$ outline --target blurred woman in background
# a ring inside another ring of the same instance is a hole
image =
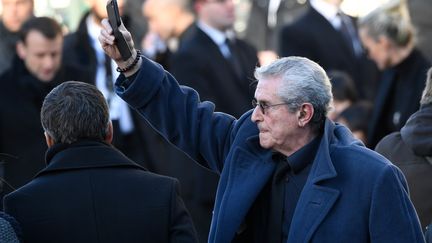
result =
[[[384,6],[377,9],[359,20],[359,36],[369,56],[383,72],[375,102],[371,120],[369,126],[368,137],[370,146],[374,147],[379,140],[386,135],[392,132],[397,131],[403,126],[411,114],[418,110],[421,96],[427,71],[430,65],[426,58],[416,49],[415,42],[415,33],[410,21],[405,5],[399,4],[391,6]]]

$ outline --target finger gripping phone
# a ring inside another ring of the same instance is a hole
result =
[[[121,20],[117,2],[116,0],[109,0],[107,3],[106,8],[108,15],[108,19],[111,26],[113,30],[113,32],[115,39],[115,43],[124,61],[128,60],[131,57],[132,53],[131,53],[129,45],[120,31],[119,28],[121,24]]]

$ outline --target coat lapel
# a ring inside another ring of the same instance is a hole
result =
[[[317,228],[326,217],[338,198],[340,194],[339,190],[332,188],[320,185],[322,181],[336,177],[337,175],[336,171],[331,161],[329,148],[334,126],[328,119],[326,122],[324,135],[315,159],[308,179],[300,197],[292,220],[288,242],[309,242]]]
[[[263,149],[259,145],[259,140],[257,135],[247,139],[246,146],[253,147],[245,149],[243,146],[237,149],[233,155],[233,161],[237,163],[230,166],[227,177],[228,181],[219,207],[223,209],[218,216],[217,223],[220,227],[216,229],[214,242],[230,242],[242,223],[252,204],[269,178],[273,173],[275,166],[272,160],[272,151]]]
[[[47,155],[47,161],[48,165],[36,175],[36,177],[47,173],[72,170],[111,167],[134,167],[138,169],[147,170],[132,161],[115,148],[109,145],[97,142],[78,142],[72,145],[56,145],[48,150]],[[48,155],[52,153],[52,157]],[[84,153],[86,157],[82,157]]]

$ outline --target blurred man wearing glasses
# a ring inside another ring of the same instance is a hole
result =
[[[181,86],[158,65],[137,55],[135,49],[130,60],[122,61],[114,42],[108,20],[103,20],[104,29],[98,37],[106,53],[113,58],[121,69],[127,69],[116,81],[118,95],[139,111],[162,135],[200,164],[220,174],[220,178],[210,231],[209,242],[356,242],[424,242],[417,215],[409,198],[407,185],[402,173],[385,158],[368,149],[354,137],[346,127],[332,122],[327,116],[332,98],[330,81],[323,69],[313,61],[300,57],[286,57],[255,70],[255,77],[258,81],[253,103],[255,109],[248,111],[238,119],[224,113],[214,112],[215,105],[210,102],[201,102],[198,93],[189,87]],[[131,37],[125,29],[124,35]]]

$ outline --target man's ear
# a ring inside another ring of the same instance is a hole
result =
[[[108,130],[104,141],[109,144],[111,144],[113,139],[113,128],[112,121],[109,121],[108,128]]]
[[[312,104],[310,103],[306,103],[302,104],[298,112],[298,125],[301,127],[303,127],[307,125],[312,118],[314,113],[314,109]]]
[[[53,138],[46,132],[44,132],[45,137],[46,141],[46,143],[48,147],[49,148],[55,144],[55,142]]]

